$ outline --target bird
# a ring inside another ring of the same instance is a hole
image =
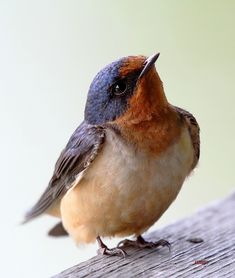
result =
[[[171,246],[167,240],[161,239],[155,242],[149,242],[142,236],[162,215],[176,198],[185,180],[197,165],[200,154],[200,128],[195,118],[191,113],[168,102],[163,85],[155,65],[160,53],[147,57],[142,55],[122,57],[109,64],[99,71],[89,87],[83,121],[74,132],[57,160],[51,180],[36,204],[25,214],[24,221],[25,223],[45,213],[56,217],[61,220],[48,234],[56,236],[69,234],[77,244],[97,242],[99,246],[98,253],[105,255],[126,256],[125,246],[132,246],[143,248],[153,248],[161,246]],[[106,237],[127,237],[134,236],[134,240],[124,239],[114,248],[108,248],[102,240]]]

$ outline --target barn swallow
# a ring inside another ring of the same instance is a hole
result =
[[[62,222],[49,232],[53,235],[62,234],[66,231],[77,243],[89,243],[97,240],[99,247],[99,253],[110,255],[118,255],[125,256],[124,246],[153,247],[170,245],[166,240],[160,240],[156,242],[147,242],[141,235],[157,221],[175,199],[178,194],[185,179],[195,167],[199,159],[200,149],[199,127],[195,118],[187,111],[172,105],[167,101],[162,82],[155,68],[155,63],[160,53],[148,57],[142,56],[128,56],[115,61],[103,68],[95,77],[90,86],[85,109],[84,120],[72,135],[56,163],[53,175],[48,186],[38,201],[25,216],[25,222],[45,213],[58,217]],[[101,237],[127,236],[134,235],[136,240],[124,240],[115,248],[110,249],[102,242]]]

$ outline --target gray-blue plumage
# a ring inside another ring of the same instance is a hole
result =
[[[131,72],[126,76],[121,76],[120,71],[127,59],[127,57],[124,57],[108,65],[99,72],[95,77],[90,86],[87,99],[85,110],[85,121],[91,124],[103,124],[109,121],[113,121],[123,113],[126,109],[128,105],[128,100],[131,96],[134,90],[135,85],[139,75],[140,71]],[[126,89],[124,93],[117,95],[114,93],[115,87],[122,82],[122,86],[126,85]]]

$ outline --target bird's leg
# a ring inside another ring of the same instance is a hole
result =
[[[96,239],[98,243],[99,247],[98,252],[98,254],[107,255],[116,256],[120,256],[124,258],[125,258],[126,254],[127,256],[126,252],[119,247],[109,249],[102,241],[99,235]]]
[[[163,246],[167,246],[170,250],[170,243],[167,241],[163,239],[159,240],[155,242],[151,242],[145,241],[143,237],[140,234],[135,241],[133,240],[125,239],[118,243],[117,247],[127,247],[129,246],[141,248],[156,248],[160,246],[165,247]]]

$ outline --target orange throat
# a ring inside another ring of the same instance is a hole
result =
[[[167,102],[161,81],[155,69],[153,69],[147,74],[146,78],[141,79],[134,94],[129,102],[129,107],[125,114],[120,117],[114,122],[118,127],[123,137],[129,142],[133,144],[138,148],[145,150],[154,154],[158,154],[161,153],[177,140],[180,136],[183,124],[179,115],[171,105]]]

